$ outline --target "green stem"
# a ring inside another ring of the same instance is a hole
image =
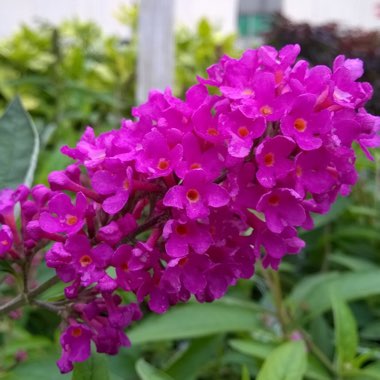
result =
[[[278,272],[273,270],[265,270],[263,267],[262,272],[264,277],[270,289],[275,307],[277,316],[280,324],[283,336],[286,336],[288,331],[288,327],[290,323],[290,320],[283,302],[283,298],[280,278]]]
[[[34,299],[60,281],[60,280],[56,275],[42,284],[33,289],[27,293],[21,294],[16,297],[10,301],[0,307],[0,316],[7,314],[10,312],[28,304],[31,304]]]
[[[303,338],[307,344],[307,345],[313,354],[319,359],[321,363],[325,365],[325,366],[332,374],[336,374],[337,373],[336,369],[333,364],[329,359],[319,348],[313,341],[306,331],[301,328],[299,330],[302,334]]]

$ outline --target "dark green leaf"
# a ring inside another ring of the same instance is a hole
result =
[[[363,329],[360,333],[360,335],[364,338],[372,340],[380,340],[380,321],[374,321],[363,328]]]
[[[190,341],[189,347],[174,361],[166,368],[166,372],[175,379],[188,380],[196,379],[197,375],[201,372],[203,366],[206,364],[216,356],[216,352],[221,342],[220,337],[208,336]]]
[[[310,318],[326,311],[331,308],[331,302],[330,291],[336,292],[346,302],[358,299],[366,298],[380,294],[380,270],[376,270],[356,272],[354,273],[341,273],[333,272],[310,276],[299,282],[290,295],[287,300],[293,307],[299,310],[300,308],[308,312],[308,317]]]
[[[32,184],[35,169],[39,150],[39,139],[37,131],[29,116],[24,109],[19,98],[16,98],[9,106],[4,114],[0,119],[0,131],[1,135],[0,144],[0,188],[15,187],[20,184],[24,183],[28,185]]]
[[[306,347],[302,341],[291,341],[283,344],[272,351],[266,359],[257,377],[257,380],[302,380],[307,368],[307,362]]]
[[[331,296],[334,319],[335,331],[335,342],[337,363],[341,373],[343,373],[345,369],[349,367],[356,354],[358,345],[358,337],[356,321],[348,305],[339,297],[338,293],[333,292]]]
[[[247,366],[243,365],[245,366],[242,367],[241,380],[250,380],[250,376],[249,371],[247,367]]]
[[[159,341],[197,337],[210,335],[218,333],[237,331],[250,331],[258,328],[259,322],[259,315],[253,311],[250,307],[236,305],[232,307],[222,303],[215,302],[211,304],[200,304],[192,303],[174,308],[162,315],[151,315],[131,329],[128,335],[131,340],[132,344],[136,344]]]
[[[136,370],[141,380],[173,380],[170,376],[164,373],[164,372],[157,369],[151,365],[143,359],[139,359],[136,364]]]
[[[90,358],[84,362],[80,363],[76,363],[74,369],[73,373],[72,380],[110,380],[106,358],[102,355],[93,354]]]

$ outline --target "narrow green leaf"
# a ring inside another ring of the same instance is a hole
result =
[[[246,340],[235,339],[229,341],[230,346],[237,351],[242,353],[248,355],[264,360],[275,348],[275,344],[269,343],[268,344],[259,342]]]
[[[302,380],[307,368],[307,362],[306,347],[302,341],[291,341],[283,344],[271,352],[265,361],[256,379],[259,380]]]
[[[171,377],[162,371],[158,370],[143,359],[139,359],[136,364],[136,370],[141,380],[173,380]]]
[[[30,380],[68,380],[72,377],[68,374],[64,375],[61,374],[56,365],[56,361],[59,357],[59,353],[54,351],[54,349],[52,349],[50,354],[40,353],[38,358],[33,358],[29,359],[24,362],[20,363],[14,368],[12,368],[7,374],[1,373],[1,380],[21,380],[25,379]]]
[[[73,373],[72,380],[110,380],[107,362],[106,358],[102,355],[93,354],[90,358],[84,362],[75,364]]]
[[[317,228],[324,226],[330,223],[338,218],[345,210],[350,204],[352,202],[350,198],[347,198],[339,197],[335,203],[332,206],[329,212],[329,213],[322,215],[316,215],[314,218],[314,227]],[[308,232],[302,232],[306,234]]]
[[[342,374],[345,368],[351,367],[351,362],[356,355],[358,344],[358,337],[356,321],[349,307],[339,296],[335,291],[331,296],[334,319],[335,331],[335,338],[336,356],[339,370]]]
[[[334,253],[327,258],[330,262],[338,264],[353,271],[362,271],[371,270],[376,268],[376,264],[367,260],[358,257],[354,257],[339,253]]]
[[[242,367],[241,380],[250,380],[250,376],[249,371],[247,367],[248,366],[243,365]]]
[[[245,340],[235,339],[230,341],[229,342],[230,346],[237,351],[261,360],[265,360],[276,347],[273,343],[265,343],[253,341]],[[329,380],[329,375],[326,371],[321,365],[314,357],[310,356],[308,360],[308,365],[306,373],[306,377],[312,380]]]
[[[364,338],[377,341],[378,340],[380,340],[380,321],[377,320],[365,326],[363,329],[360,333],[360,335]]]
[[[196,379],[198,374],[201,372],[203,366],[215,357],[218,349],[221,343],[221,336],[208,336],[206,337],[198,338],[190,341],[188,348],[174,361],[167,367],[165,368],[165,372],[167,373],[175,379],[188,380]]]
[[[131,329],[128,335],[133,345],[150,342],[198,337],[227,332],[238,331],[250,331],[258,328],[259,324],[259,317],[258,313],[253,312],[251,308],[243,305],[232,307],[222,303],[217,302],[209,304],[200,304],[192,303],[174,308],[162,315],[152,315],[148,317]]]
[[[299,282],[287,299],[287,302],[293,307],[298,310],[302,309],[308,312],[308,318],[312,318],[326,311],[331,308],[331,301],[330,292],[333,291],[340,295],[343,301],[347,302],[358,299],[366,298],[380,294],[380,269],[376,269],[368,271],[342,273],[334,272],[310,276]]]
[[[0,119],[0,131],[1,135],[0,144],[0,188],[13,187],[23,183],[31,186],[39,152],[39,138],[38,133],[31,119],[23,107],[19,98],[17,97],[11,103],[4,114]]]

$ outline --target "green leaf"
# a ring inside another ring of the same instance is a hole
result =
[[[335,338],[336,356],[339,370],[342,374],[345,368],[351,368],[351,362],[356,355],[358,344],[358,340],[357,325],[354,317],[348,305],[339,297],[338,293],[334,292],[331,296],[334,319],[335,331]]]
[[[276,347],[273,343],[265,343],[253,341],[245,340],[235,339],[230,341],[229,342],[230,346],[239,352],[263,360],[265,360]],[[308,365],[306,373],[307,377],[314,380],[329,380],[328,373],[324,369],[314,357],[310,356],[308,361]]]
[[[339,253],[334,253],[327,258],[330,262],[338,264],[349,269],[353,271],[362,271],[375,269],[376,267],[375,263],[369,261],[361,258],[359,257],[354,257],[347,255]]]
[[[69,380],[71,375],[62,375],[58,369],[56,365],[56,361],[59,357],[59,352],[55,352],[50,354],[40,354],[38,359],[31,359],[19,364],[8,373],[1,377],[2,380],[20,380],[24,379],[35,380]]]
[[[72,380],[110,380],[110,378],[107,364],[107,360],[103,355],[92,354],[90,358],[84,362],[75,364],[73,373]]]
[[[24,183],[31,186],[39,152],[39,138],[38,133],[31,119],[23,107],[19,98],[17,97],[11,103],[4,114],[0,119],[0,132],[1,136],[0,143],[0,188],[15,187],[20,184]]]
[[[173,380],[171,377],[162,371],[158,370],[143,359],[139,359],[136,364],[136,370],[141,380]]]
[[[135,326],[128,334],[132,344],[139,344],[143,343],[205,336],[220,333],[236,331],[250,331],[258,328],[259,324],[259,317],[258,313],[253,312],[249,306],[237,305],[233,307],[219,302],[208,304],[202,304],[190,303],[186,305],[180,305],[170,310],[166,313],[162,315],[151,315]]]
[[[367,325],[366,325],[360,333],[361,336],[366,339],[373,340],[380,340],[380,321],[375,321],[371,323]]]
[[[302,380],[307,368],[307,362],[306,347],[302,341],[293,341],[282,344],[271,352],[265,361],[256,379],[259,380]]]
[[[247,367],[248,366],[243,365],[242,367],[241,380],[250,380],[250,376],[249,371]]]
[[[164,370],[175,379],[188,380],[196,379],[198,374],[201,372],[203,366],[216,357],[216,354],[221,342],[220,336],[209,336],[200,338],[190,341],[189,347]]]
[[[337,200],[332,206],[330,210],[327,214],[321,215],[317,215],[313,218],[314,220],[314,227],[315,229],[326,225],[339,218],[339,217],[345,210],[350,204],[352,202],[350,198],[345,198],[341,197],[337,199]],[[302,234],[306,234],[308,232],[303,230]]]
[[[330,292],[333,291],[340,295],[343,301],[347,302],[358,299],[366,298],[380,294],[380,269],[376,270],[344,273],[333,272],[320,274],[314,276],[310,276],[299,282],[287,299],[288,303],[297,310],[301,309],[308,312],[308,318],[312,318],[326,311],[331,308],[331,301]]]
[[[275,347],[272,343],[268,344],[254,341],[235,339],[228,341],[231,347],[239,352],[264,360],[275,348]]]

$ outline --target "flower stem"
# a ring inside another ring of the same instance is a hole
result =
[[[5,315],[11,312],[11,311],[19,309],[19,308],[28,304],[31,304],[34,299],[47,290],[60,281],[59,276],[55,276],[28,292],[24,294],[20,294],[10,301],[0,306],[0,316]]]

